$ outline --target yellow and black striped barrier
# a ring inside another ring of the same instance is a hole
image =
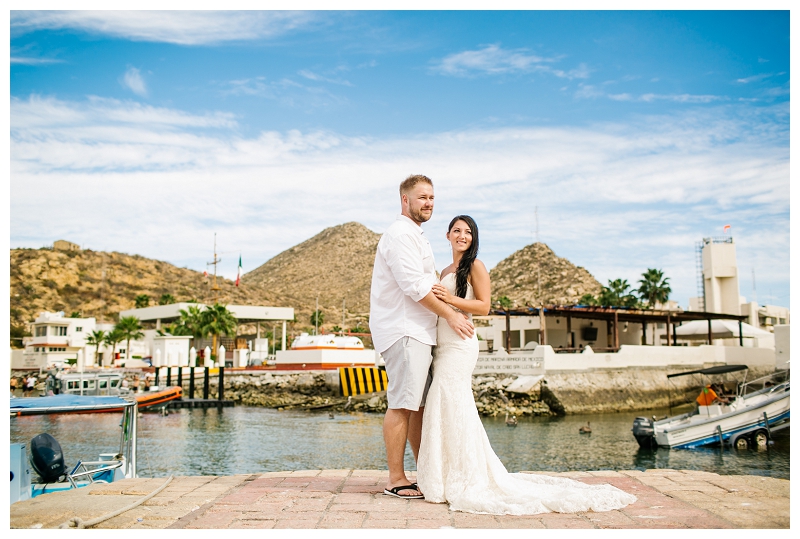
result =
[[[338,369],[339,371],[339,382],[340,392],[342,396],[351,396],[377,392],[386,390],[388,383],[388,379],[385,369],[379,368],[357,367],[342,367]]]

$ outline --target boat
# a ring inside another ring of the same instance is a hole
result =
[[[122,412],[124,407],[122,403],[132,401],[136,403],[139,410],[162,407],[170,401],[182,398],[182,389],[177,386],[151,391],[123,396],[102,396],[63,394],[41,397],[15,398],[11,399],[11,416],[17,416],[51,414],[77,414]]]
[[[668,375],[669,379],[691,375],[700,375],[705,382],[726,374],[739,373],[743,375],[741,381],[720,384],[703,383],[701,393],[690,412],[661,419],[641,417],[635,418],[632,429],[633,434],[641,448],[655,448],[659,447],[689,449],[712,445],[729,446],[739,449],[762,447],[767,445],[774,432],[789,427],[790,413],[790,383],[787,371],[779,371],[746,383],[747,365],[724,365],[682,372]],[[715,388],[722,394],[718,396]]]
[[[87,372],[62,372],[58,375],[50,374],[45,382],[44,395],[57,394],[88,395],[95,396],[102,396],[125,395],[129,390],[123,386],[124,373],[117,371],[89,371]]]
[[[11,415],[25,415],[18,413],[20,409],[35,410],[63,409],[69,407],[68,400],[72,401],[72,407],[86,413],[92,410],[101,412],[120,411],[122,415],[119,451],[115,453],[102,454],[94,461],[78,461],[69,472],[65,464],[60,444],[50,434],[42,433],[34,437],[29,444],[15,443],[10,444],[11,468],[11,504],[45,494],[82,487],[95,483],[109,483],[136,476],[137,452],[138,406],[136,400],[115,396],[85,397],[66,395],[57,395],[37,398],[11,399]],[[51,413],[46,410],[38,413]]]
[[[293,340],[288,350],[280,350],[276,352],[275,366],[279,369],[300,370],[320,369],[325,370],[333,370],[343,367],[377,367],[382,359],[375,350],[365,348],[361,339],[355,336],[340,336],[332,334],[314,335],[303,333]]]

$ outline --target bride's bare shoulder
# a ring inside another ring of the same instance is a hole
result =
[[[451,264],[447,266],[441,271],[441,277],[439,278],[443,278],[450,273],[452,273],[455,269],[453,265],[454,264]]]
[[[481,274],[487,274],[488,276],[488,271],[485,266],[485,265],[481,260],[477,259],[475,259],[472,265],[471,272],[477,272]]]

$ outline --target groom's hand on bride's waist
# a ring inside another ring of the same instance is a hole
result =
[[[464,314],[459,312],[453,311],[453,314],[447,318],[448,325],[463,339],[467,339],[472,338],[474,331],[474,326]]]

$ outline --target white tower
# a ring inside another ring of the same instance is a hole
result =
[[[740,315],[740,300],[739,281],[735,245],[731,236],[711,238],[704,238],[702,248],[702,259],[704,294],[704,304],[706,312],[711,312]]]

